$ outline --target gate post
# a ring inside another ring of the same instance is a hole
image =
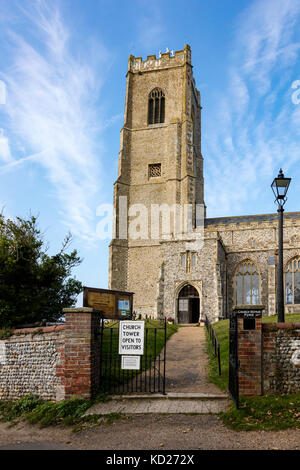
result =
[[[65,340],[65,398],[69,398],[73,397],[90,399],[99,385],[100,351],[99,337],[100,331],[100,320],[102,312],[92,308],[81,307],[79,308],[62,309],[66,319]]]
[[[237,306],[233,309],[237,319],[237,335],[238,339],[237,343],[238,355],[238,382],[239,394],[242,396],[255,396],[262,395],[262,316],[265,306],[251,305],[246,306]]]

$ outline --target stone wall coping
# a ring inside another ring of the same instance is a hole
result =
[[[263,305],[236,305],[233,307],[233,311],[242,310],[265,310],[265,306]]]
[[[253,223],[257,223],[259,228],[264,228],[269,227],[274,225],[276,228],[278,221],[278,216],[275,212],[271,214],[248,215],[240,216],[234,216],[211,218],[205,218],[205,227],[210,229],[215,228],[226,225],[227,229],[231,229],[238,228],[241,224],[243,228],[247,229],[247,226],[253,228]],[[300,221],[300,212],[298,211],[296,212],[285,212],[284,219],[284,226],[289,226],[294,224],[298,225]]]
[[[96,309],[89,307],[76,307],[74,308],[65,308],[61,311],[65,314],[66,313],[98,313],[102,314],[105,313],[101,310]]]
[[[53,326],[40,327],[28,328],[22,328],[13,330],[13,334],[25,334],[41,332],[41,334],[50,333],[54,332],[61,331],[65,330],[66,326],[64,325],[55,325]]]
[[[263,329],[273,330],[284,329],[300,329],[300,323],[295,323],[289,322],[287,323],[263,323],[262,325]]]

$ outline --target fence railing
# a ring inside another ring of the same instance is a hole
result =
[[[127,393],[134,392],[165,393],[166,361],[166,353],[167,325],[166,320],[158,321],[145,320],[144,353],[140,358],[140,362],[139,369],[122,368],[121,356],[119,353],[119,335],[120,321],[116,320],[105,324],[104,318],[101,323],[100,338],[100,386],[102,391],[109,393]]]
[[[206,315],[205,316],[205,326],[207,330],[208,334],[214,350],[214,356],[217,358],[218,364],[219,375],[221,375],[221,363],[220,346],[216,333],[212,325]]]

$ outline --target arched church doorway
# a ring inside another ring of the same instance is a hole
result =
[[[194,323],[198,323],[199,319],[200,309],[200,301],[198,292],[194,286],[190,285],[185,285],[179,293],[178,298],[178,323],[181,324]]]

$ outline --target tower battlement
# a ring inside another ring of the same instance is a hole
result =
[[[182,66],[187,63],[191,65],[191,49],[189,45],[186,45],[183,50],[175,51],[176,52],[169,51],[162,53],[157,58],[156,55],[149,55],[146,60],[143,60],[142,57],[135,57],[130,55],[128,62],[128,71],[135,73],[139,73],[168,68]]]

